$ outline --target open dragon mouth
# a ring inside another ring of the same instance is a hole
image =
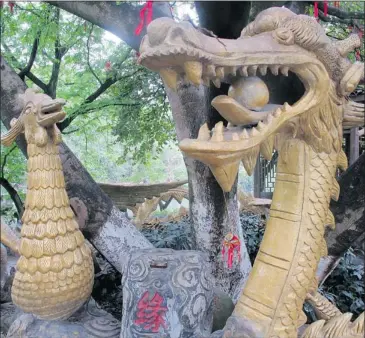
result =
[[[244,66],[218,66],[210,65],[204,66],[198,61],[187,61],[181,69],[174,67],[160,70],[160,74],[167,86],[175,88],[179,77],[196,85],[203,83],[208,86],[211,82],[218,88],[222,82],[231,84],[228,94],[215,97],[211,103],[217,110],[229,123],[226,127],[222,122],[218,122],[211,131],[205,123],[200,129],[197,139],[183,139],[179,145],[180,149],[189,156],[203,162],[209,166],[224,191],[230,191],[238,171],[239,163],[242,162],[248,174],[252,174],[259,152],[267,159],[271,159],[274,148],[275,135],[292,120],[299,115],[319,104],[319,99],[323,98],[328,87],[325,82],[328,81],[326,77],[320,78],[323,73],[320,63],[313,63],[285,65],[271,65],[263,64]],[[276,95],[284,88],[288,88],[289,83],[296,88],[294,96],[287,92],[282,95]]]
[[[330,87],[330,79],[326,70],[315,54],[296,45],[290,40],[292,36],[285,31],[267,32],[253,36],[232,40],[207,37],[186,24],[178,24],[166,19],[160,21],[156,20],[148,26],[148,32],[141,44],[139,62],[151,70],[158,71],[167,87],[176,90],[180,81],[187,81],[197,86],[203,84],[209,87],[211,83],[219,88],[223,82],[231,85],[227,95],[216,96],[211,103],[228,123],[227,127],[220,121],[210,131],[206,123],[200,128],[197,139],[183,139],[178,146],[188,156],[201,161],[209,166],[224,191],[230,191],[235,180],[241,160],[248,174],[252,174],[259,152],[267,159],[271,158],[274,148],[275,135],[291,126],[293,121],[300,115],[319,105],[327,95]],[[290,86],[286,83],[290,77]],[[291,92],[291,86],[297,89]]]

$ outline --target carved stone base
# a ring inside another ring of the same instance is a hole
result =
[[[90,302],[85,305],[71,317],[66,321],[48,321],[37,319],[32,314],[21,314],[13,323],[9,329],[7,336],[7,338],[26,338],[30,337],[45,338],[103,338],[119,338],[120,332],[120,322],[104,311],[97,308],[95,303],[92,299]]]
[[[212,309],[214,295],[212,281],[209,268],[208,257],[201,252],[193,251],[176,251],[169,249],[148,249],[132,252],[127,271],[123,277],[123,315],[121,333],[121,338],[161,337],[168,338],[185,338],[190,337],[195,338],[208,335],[211,331],[213,314]]]

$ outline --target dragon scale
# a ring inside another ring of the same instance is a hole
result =
[[[292,149],[295,157],[291,156],[290,162],[286,162],[280,154],[277,172],[276,187],[282,190],[280,194],[274,194],[270,215],[263,240],[252,271],[239,301],[234,314],[262,322],[270,322],[268,337],[292,337],[296,332],[302,309],[302,305],[315,274],[320,255],[323,238],[325,221],[330,197],[332,184],[337,162],[337,154],[316,153],[302,141],[296,140],[288,140],[286,146]],[[288,200],[283,191],[294,188],[298,192]],[[325,187],[319,185],[317,180],[327,182]],[[320,170],[324,162],[330,169]],[[275,284],[267,283],[275,275]],[[277,245],[272,245],[273,240]],[[309,169],[304,171],[300,168]],[[287,248],[284,252],[283,247]]]

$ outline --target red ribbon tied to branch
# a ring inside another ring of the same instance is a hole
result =
[[[318,7],[318,2],[314,2],[314,16],[318,21],[318,14],[319,16]]]
[[[232,268],[233,260],[234,256],[234,252],[237,251],[238,260],[240,260],[240,242],[239,238],[231,233],[228,233],[225,237],[223,243],[222,254],[224,259],[226,252],[227,254],[227,265],[229,269]]]
[[[327,16],[328,10],[328,1],[324,1],[324,5],[323,3],[324,9],[323,7],[324,11],[324,16]]]
[[[153,13],[153,1],[147,1],[140,11],[140,22],[136,29],[135,30],[135,35],[139,36],[144,27],[145,17],[146,15],[146,26],[152,21]]]

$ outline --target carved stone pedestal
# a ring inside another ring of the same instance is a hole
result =
[[[121,338],[154,337],[175,338],[200,337],[205,336],[211,332],[213,315],[212,309],[213,293],[213,281],[209,268],[208,257],[201,252],[193,251],[176,251],[168,249],[148,249],[132,252],[127,271],[123,277],[123,315],[121,333]]]
[[[114,319],[111,315],[104,311],[97,308],[95,303],[92,299],[89,303],[87,303],[71,317],[67,320],[49,321],[37,319],[32,314],[21,314],[13,323],[10,327],[6,338],[28,338],[32,337],[43,338],[101,338],[118,338],[120,334],[120,322]]]

